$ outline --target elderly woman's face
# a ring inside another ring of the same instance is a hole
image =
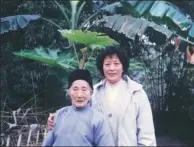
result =
[[[121,79],[123,71],[123,67],[122,64],[119,59],[117,55],[111,55],[113,56],[109,56],[105,57],[103,64],[103,68],[104,74],[109,83],[113,84],[117,82]]]
[[[89,100],[90,100],[91,94],[92,94],[91,89],[89,85],[86,81],[82,80],[77,80],[73,82],[72,85],[69,90],[69,94],[71,98],[72,104],[77,108],[81,108],[85,106],[85,104],[86,106]]]

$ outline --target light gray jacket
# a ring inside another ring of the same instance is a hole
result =
[[[156,146],[155,130],[154,128],[152,112],[149,101],[147,95],[143,89],[141,84],[139,84],[136,82],[132,80],[127,76],[126,75],[122,78],[127,82],[128,87],[123,100],[122,105],[120,108],[122,115],[120,118],[119,122],[118,135],[118,143],[117,141],[118,146]],[[102,100],[104,95],[104,93],[105,79],[94,86],[94,91],[92,99],[92,103],[94,107],[96,107],[100,110],[106,114],[105,112],[105,108],[103,108]],[[106,116],[108,120],[108,116],[106,115]]]

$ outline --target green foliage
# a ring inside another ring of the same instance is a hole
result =
[[[59,31],[62,35],[64,37],[70,40],[70,42],[69,40],[70,46],[67,48],[73,47],[75,55],[76,56],[79,67],[79,68],[83,68],[85,63],[85,56],[83,53],[83,58],[79,60],[78,53],[75,45],[74,42],[78,42],[90,47],[93,49],[96,47],[102,47],[114,44],[116,44],[118,43],[104,34],[95,32],[87,31],[84,32],[80,30],[59,30]],[[58,51],[53,51],[51,52],[49,49],[49,55],[42,50],[41,51],[36,49],[36,53],[31,51],[22,51],[19,53],[15,52],[14,54],[20,56],[42,62],[54,67],[63,67],[67,68],[67,64],[62,64],[61,60],[59,63],[56,59],[56,56],[55,57],[51,56],[50,57],[50,53],[52,53],[51,55],[56,55]],[[71,29],[75,29],[77,25],[80,14],[85,4],[85,2],[84,1],[78,9],[78,12],[77,9],[78,1],[70,1],[71,7],[71,21],[65,11],[64,7],[61,5],[56,1],[53,2],[57,5],[64,16]],[[56,26],[56,27],[61,28],[61,27],[54,22],[50,20],[43,18],[45,20]],[[89,21],[89,19],[86,20]]]
[[[70,70],[75,69],[75,65],[76,63],[74,58],[70,53],[66,54],[63,54],[59,56],[58,54],[60,50],[54,49],[43,49],[41,46],[40,48],[36,48],[33,50],[23,50],[19,52],[14,52],[15,55],[30,59],[38,61],[48,65],[52,67],[62,68],[65,69]]]
[[[93,48],[93,46],[100,46],[104,47],[116,44],[119,44],[114,40],[110,38],[110,37],[103,33],[93,32],[89,31],[75,30],[59,30],[59,31],[63,37],[64,37],[74,42],[80,43],[90,47]]]
[[[70,30],[78,29],[78,26],[80,25],[79,22],[80,18],[82,17],[81,14],[83,10],[83,9],[86,5],[86,1],[84,1],[81,3],[82,2],[78,0],[74,1],[72,1],[70,0],[65,2],[69,2],[71,7],[70,8],[68,11],[66,7],[65,7],[66,5],[63,5],[58,2],[55,0],[52,3],[57,6],[65,19],[66,23],[68,24],[67,29],[72,29]],[[81,19],[86,21],[81,22],[83,23],[81,24],[85,24],[90,21],[93,17],[94,17],[99,13],[95,13],[97,14],[94,14],[90,16],[87,16],[85,13],[85,18],[88,18],[86,19]],[[43,16],[42,19],[51,23],[57,27],[57,28],[62,29],[60,26],[53,21],[45,18]],[[83,29],[82,28],[83,25],[81,25],[79,28],[79,29]],[[71,11],[70,16],[68,14],[69,11]],[[64,4],[64,2],[62,3]]]
[[[85,5],[85,2],[81,3],[79,7],[71,2],[71,9],[66,9],[68,8],[63,6],[68,4],[66,2],[60,3],[56,1],[52,2],[48,2],[44,1],[32,3],[29,1],[25,3],[25,8],[29,8],[28,9],[29,13],[36,13],[37,9],[42,17],[40,18],[44,21],[40,21],[34,25],[31,29],[26,29],[25,39],[26,43],[24,43],[25,49],[18,51],[17,50],[13,52],[14,55],[37,61],[43,63],[43,65],[47,65],[48,77],[47,75],[45,82],[47,83],[45,86],[47,94],[49,91],[53,91],[52,93],[53,94],[46,95],[46,102],[53,104],[52,100],[54,96],[57,98],[61,97],[64,99],[64,94],[63,88],[67,88],[67,77],[69,72],[74,69],[79,67],[83,62],[83,68],[92,68],[91,71],[95,71],[95,67],[89,65],[95,65],[92,54],[96,51],[90,51],[86,49],[88,58],[85,58],[84,63],[83,59],[87,55],[83,55],[78,43],[78,45],[74,44],[73,40],[69,39],[68,41],[60,37],[57,29],[67,28],[75,29],[78,27],[80,17],[83,20],[82,10]],[[91,32],[86,34],[89,35],[90,42],[86,43],[86,44],[93,49],[98,48],[103,48],[104,45],[110,44],[115,41],[104,35],[99,33]],[[59,10],[58,15],[58,19],[52,17],[49,19],[42,9],[48,9],[54,11]],[[89,22],[95,15],[88,17],[85,13],[84,16],[88,18],[83,23]],[[97,75],[97,72],[92,72],[94,79],[98,80],[100,75]],[[53,90],[52,86],[48,86],[51,84],[58,89]],[[95,36],[98,41],[91,41]],[[30,41],[33,45],[28,45]],[[56,82],[52,82],[53,78],[54,78]],[[64,16],[65,20],[60,19]],[[80,34],[82,37],[86,37],[84,35]],[[105,38],[107,42],[103,42]],[[35,47],[40,45],[43,47]],[[29,60],[21,60],[26,62]],[[83,41],[79,43],[84,44]],[[85,62],[89,64],[84,65]],[[96,36],[98,35],[102,35],[104,36]],[[78,59],[82,56],[82,59]],[[93,37],[90,35],[95,35]],[[20,60],[22,58],[17,58]],[[22,5],[21,8],[24,8]],[[69,15],[71,16],[69,19]],[[56,101],[60,101],[59,99]]]
[[[12,102],[18,103],[18,106],[30,98],[39,93],[44,93],[36,98],[43,103],[39,106],[43,107],[45,105],[49,107],[53,107],[55,102],[59,102],[60,106],[68,104],[66,103],[60,102],[65,99],[65,91],[60,87],[67,88],[67,77],[70,70],[77,68],[79,68],[79,64],[83,58],[85,63],[83,67],[89,70],[92,74],[93,79],[95,84],[99,80],[100,76],[95,66],[95,61],[98,50],[109,44],[115,42],[110,38],[111,42],[105,41],[108,38],[102,33],[97,33],[96,28],[91,28],[96,21],[93,22],[94,18],[100,17],[98,10],[94,13],[88,13],[91,8],[87,7],[88,1],[82,1],[80,0],[73,12],[70,1],[26,1],[21,3],[15,1],[8,4],[13,8],[12,4],[17,6],[12,11],[2,12],[6,16],[25,14],[41,14],[41,19],[33,23],[29,23],[28,26],[21,31],[3,34],[3,44],[1,49],[2,59],[2,64],[1,69],[2,73],[1,80],[1,95],[3,98],[7,98]],[[192,79],[192,74],[186,74],[183,76],[189,80],[181,80],[181,70],[183,70],[178,59],[175,71],[174,68],[171,74],[166,67],[166,62],[170,61],[170,57],[164,61],[161,56],[161,50],[158,46],[154,49],[158,52],[154,52],[152,48],[148,46],[139,46],[133,50],[137,52],[131,60],[129,70],[133,78],[143,84],[148,93],[154,111],[157,110],[165,110],[165,107],[162,108],[158,106],[163,104],[169,90],[166,86],[165,80],[164,77],[172,77],[171,85],[177,88],[177,84],[181,81],[191,83],[193,82],[188,79]],[[127,10],[127,14],[131,14],[134,16],[147,18],[153,21],[157,24],[162,24],[168,20],[166,16],[165,17],[151,16],[154,15],[158,15],[163,10],[155,12],[154,9],[152,15],[149,12],[154,1],[150,1],[146,3],[142,1],[124,1],[114,4],[119,11],[113,9],[109,7],[115,13]],[[137,21],[132,21],[125,26],[122,31],[126,33],[127,26],[132,28],[130,33],[134,33],[141,24],[143,29],[145,23],[138,23],[138,19]],[[121,16],[117,14],[116,21],[107,20],[116,28],[115,30],[124,24]],[[57,29],[66,31],[66,36],[68,31],[72,33],[67,37],[58,32]],[[156,27],[156,25],[152,25],[150,26],[156,29],[161,28],[159,32],[166,33],[164,27]],[[183,25],[180,26],[183,28],[187,28],[185,21],[181,21]],[[79,31],[79,37],[72,35],[75,31]],[[171,23],[179,29],[180,29],[169,17]],[[88,31],[96,34],[94,36],[88,35]],[[190,96],[188,92],[188,95],[184,95],[180,99],[186,98]],[[113,1],[105,1],[109,4],[113,4]],[[181,102],[178,108],[182,108],[183,104]],[[99,39],[97,44],[93,39]],[[184,107],[191,107],[188,104]],[[173,14],[168,16],[173,18]],[[83,45],[88,46],[83,49]],[[189,84],[188,88],[193,88]],[[123,40],[120,38],[115,41]],[[13,56],[12,52],[16,55],[18,56]],[[112,35],[116,36],[117,32]],[[176,65],[172,64],[171,68]],[[103,46],[99,45],[97,45],[103,43]],[[93,50],[88,49],[93,47]],[[134,42],[135,45],[139,43]],[[21,57],[27,58],[25,59],[19,57]],[[177,100],[175,96],[174,100]]]
[[[28,49],[37,48],[37,46],[43,46],[43,48],[59,48],[64,50],[64,46],[68,46],[68,42],[62,40],[55,26],[42,20],[34,21],[34,23],[29,23],[28,26],[21,30],[17,31],[10,31],[12,32],[2,34],[1,37],[2,44],[1,45],[1,70],[4,74],[0,80],[3,81],[3,85],[1,82],[1,99],[3,102],[6,98],[7,105],[12,109],[16,109],[24,103],[35,96],[36,96],[37,100],[36,106],[40,106],[43,108],[55,107],[56,103],[52,100],[54,96],[59,102],[61,102],[56,105],[66,105],[64,102],[64,92],[62,88],[61,90],[61,85],[57,86],[57,81],[49,83],[50,76],[48,67],[41,63],[26,59],[20,58],[12,54],[12,52],[16,52],[22,49]],[[51,2],[47,1],[35,1],[11,2],[4,2],[2,7],[7,8],[1,13],[5,16],[17,15],[24,14],[38,14],[48,17],[58,23],[65,28],[66,24],[67,23],[60,20],[61,16],[57,9]],[[48,91],[51,91],[52,88],[53,92],[52,98],[47,95]],[[46,85],[50,84],[54,87],[51,88]],[[28,106],[34,105],[35,104],[30,102]],[[51,9],[52,13],[49,12]]]
[[[133,58],[130,60],[129,69],[130,70],[141,70],[145,69],[145,64],[141,62],[136,60]],[[149,68],[146,69],[149,70]]]
[[[35,48],[35,51],[27,50],[25,50],[18,52],[13,53],[18,56],[20,56],[38,61],[46,64],[53,67],[59,67],[67,69],[72,68],[70,69],[75,69],[75,67],[71,66],[70,63],[75,63],[75,58],[70,57],[69,59],[67,54],[67,56],[59,57],[59,60],[58,58],[58,54],[59,50],[51,49],[53,50],[48,49],[46,53],[43,48]],[[71,40],[72,41],[81,43],[91,47],[97,46],[101,46],[104,47],[110,45],[117,44],[115,43],[117,42],[101,33],[93,32],[89,31],[85,32],[82,32],[81,30],[60,30],[61,33],[63,37],[65,37]],[[72,53],[71,52],[70,50],[68,54]],[[78,53],[76,52],[75,52],[76,54]],[[78,65],[80,64],[79,62]]]

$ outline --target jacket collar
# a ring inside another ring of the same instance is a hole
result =
[[[141,89],[142,89],[143,86],[140,84],[136,82],[126,75],[123,75],[122,79],[123,77],[123,81],[124,79],[127,83],[128,87],[131,87],[129,89],[132,93]],[[107,79],[104,79],[102,80],[98,83],[95,85],[94,86],[95,89],[98,89],[105,86],[106,80]]]

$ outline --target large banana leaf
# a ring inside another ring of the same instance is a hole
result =
[[[169,29],[173,32],[185,38],[189,37],[190,41],[194,39],[194,29],[194,25],[193,21],[189,18],[182,12],[180,10],[178,7],[171,3],[166,1],[142,1],[138,0],[134,1],[127,0],[123,0],[120,2],[116,2],[105,6],[100,9],[113,15],[121,13],[122,12],[118,11],[120,9],[125,12],[125,16],[126,15],[128,14],[133,16],[134,17],[138,17],[141,19],[146,19],[155,23],[159,25],[166,25],[168,29]],[[124,10],[125,8],[126,12]],[[119,15],[118,18],[119,20]],[[124,22],[119,22],[122,23]]]
[[[25,28],[29,23],[32,20],[36,20],[40,18],[40,15],[16,15],[14,16],[10,16],[2,18],[1,19],[1,30],[0,34],[6,33],[7,32],[11,30],[16,30]]]
[[[151,28],[160,33],[165,35],[168,39],[169,38],[173,35],[173,32],[168,29],[154,23],[149,21],[138,18],[135,18],[129,15],[125,15],[121,16],[122,15],[118,15],[114,14],[116,15],[104,17],[103,21],[105,22],[104,25],[104,26],[112,29],[113,30],[124,34],[129,38],[133,40],[134,40],[136,35],[143,35],[148,28]]]
[[[171,3],[164,1],[156,1],[152,6],[149,12],[151,15],[152,16],[157,17],[163,20],[164,21],[163,24],[167,24],[169,27],[173,27],[176,32],[179,33],[179,32],[181,33],[189,30],[190,29],[193,22],[192,20],[186,17],[186,15],[181,12],[176,6],[171,4]],[[177,29],[176,29],[178,25],[179,30]],[[171,22],[167,21],[170,20]],[[173,22],[174,24],[170,23]],[[188,35],[190,34],[185,34]],[[192,37],[191,35],[190,37]],[[156,22],[157,24],[157,21]]]
[[[80,43],[93,48],[95,46],[107,46],[111,45],[118,44],[115,40],[111,39],[110,37],[103,33],[94,32],[88,31],[83,32],[82,30],[59,30],[59,31],[63,37],[64,37],[74,42]]]
[[[43,63],[52,67],[55,67],[69,70],[76,69],[77,63],[74,57],[70,53],[66,54],[62,54],[58,55],[59,51],[60,50],[54,49],[56,50],[46,49],[45,49],[41,47],[40,48],[36,48],[33,50],[23,50],[19,52],[14,52],[15,55],[30,59],[38,61]]]
[[[129,15],[120,15],[115,14],[115,15],[103,17],[102,22],[104,22],[104,27],[106,27],[112,29],[112,30],[123,34],[127,37],[133,40],[135,40],[136,35],[141,36],[147,33],[147,34],[151,39],[154,42],[158,43],[158,44],[166,42],[166,40],[174,36],[178,37],[181,41],[181,45],[182,43],[185,47],[186,44],[194,45],[194,43],[191,39],[190,41],[187,39],[164,27],[153,22],[143,19],[139,18],[135,18]],[[159,33],[167,37],[165,38],[164,39],[157,37],[153,37],[152,33],[148,33],[150,29],[150,27],[152,31],[153,29],[156,35],[157,32],[157,34]],[[194,28],[194,27],[192,28],[193,30]]]

